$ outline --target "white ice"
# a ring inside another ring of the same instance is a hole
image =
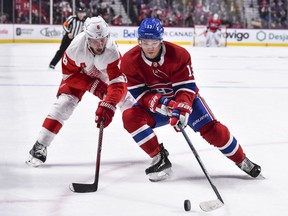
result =
[[[96,150],[98,137],[98,131],[94,122],[94,113],[99,100],[87,93],[72,116],[66,123],[48,150],[48,159],[43,167],[31,168],[24,163],[36,139],[42,123],[55,99],[55,95],[61,78],[61,68],[59,63],[54,71],[48,70],[48,64],[58,48],[59,44],[0,44],[0,118],[0,216],[90,216],[94,215],[109,216],[155,216],[159,215],[172,216],[184,215],[243,216],[255,216],[288,215],[286,206],[288,198],[287,167],[288,134],[287,130],[288,114],[288,48],[250,47],[205,48],[185,47],[191,52],[195,75],[200,92],[218,119],[228,127],[242,145],[248,157],[253,161],[261,165],[263,178],[255,179],[249,177],[218,151],[190,129],[186,130],[225,203],[223,207],[208,214],[199,209],[199,202],[216,199],[216,197],[183,136],[168,126],[156,129],[159,139],[169,151],[174,173],[173,178],[167,181],[155,183],[149,182],[144,171],[150,164],[151,160],[134,142],[130,136],[122,127],[121,114],[118,109],[111,125],[104,132],[99,187],[97,193],[77,194],[70,191],[68,186],[73,182],[92,183],[94,178]],[[185,212],[183,206],[184,199],[190,199],[192,207],[190,212]],[[122,53],[126,52],[131,46],[119,45]]]

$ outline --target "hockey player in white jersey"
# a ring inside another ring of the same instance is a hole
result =
[[[25,162],[29,165],[36,167],[42,164],[46,161],[47,153],[47,148],[51,143],[62,127],[65,121],[70,117],[87,90],[88,91],[101,99],[96,110],[95,117],[95,121],[98,125],[103,118],[104,120],[104,127],[108,126],[112,120],[116,109],[116,104],[121,107],[128,97],[125,77],[120,71],[118,66],[121,56],[118,47],[110,37],[109,28],[107,24],[101,16],[88,18],[84,24],[84,31],[76,36],[62,57],[62,69],[63,77],[57,93],[57,99],[53,105],[48,115],[45,119],[37,139],[30,152],[29,159]]]

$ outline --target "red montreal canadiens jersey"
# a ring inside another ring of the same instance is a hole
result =
[[[192,104],[194,98],[198,91],[194,78],[190,55],[186,49],[169,42],[164,41],[162,45],[162,51],[160,59],[158,62],[149,61],[144,55],[140,46],[136,46],[123,55],[121,62],[120,70],[127,76],[127,81],[128,89],[133,96],[140,105],[147,107],[149,99],[151,98],[152,94],[159,93],[167,97],[172,98],[176,101],[181,102],[185,102]]]
[[[215,20],[212,18],[210,18],[208,22],[207,28],[211,31],[213,32],[217,32],[216,31],[221,29],[221,23],[220,19]]]

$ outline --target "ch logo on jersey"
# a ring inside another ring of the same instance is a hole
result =
[[[154,93],[159,93],[164,96],[170,97],[174,95],[173,90],[170,88],[156,88],[158,89],[154,89],[150,91]]]
[[[168,75],[166,73],[158,69],[153,69],[153,71],[152,71],[155,76],[159,78],[163,78],[166,77],[167,79]]]
[[[164,96],[170,97],[174,95],[173,89],[170,86],[170,84],[164,83],[160,83],[155,85],[149,86],[150,91],[153,93],[159,93]]]

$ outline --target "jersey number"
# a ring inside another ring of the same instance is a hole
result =
[[[68,62],[66,54],[65,53],[62,60],[64,65],[67,65]]]
[[[193,72],[192,67],[191,65],[187,65],[187,66],[189,77],[193,76]]]

